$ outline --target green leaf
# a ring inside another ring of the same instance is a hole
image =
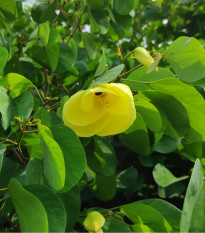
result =
[[[26,146],[29,153],[30,158],[34,158],[41,159],[43,158],[43,150],[41,146],[41,140],[39,135],[35,133],[28,133],[25,135],[24,136],[22,140],[22,145]]]
[[[140,90],[145,90],[149,89],[149,87],[148,85],[143,83],[143,82],[147,82],[149,83],[158,80],[169,78],[175,78],[174,74],[170,71],[162,68],[158,68],[158,72],[156,71],[154,71],[148,74],[147,71],[147,67],[143,66],[129,74],[125,81],[123,83],[129,86],[131,89],[139,91]]]
[[[181,102],[181,101],[176,98],[175,99],[175,96],[168,95],[171,93],[162,93],[158,91],[146,91],[142,92],[145,96],[151,100],[151,103],[155,105],[155,106],[159,111],[161,115],[163,122],[163,128],[166,134],[167,134],[172,137],[179,137],[183,136],[187,134],[190,128],[190,125],[187,110]],[[160,82],[162,81],[158,81],[156,82]],[[157,89],[160,90],[162,89]]]
[[[62,118],[63,108],[65,103],[68,101],[69,97],[67,95],[63,97],[60,102],[60,106],[57,110],[57,115],[61,120]]]
[[[55,15],[56,4],[56,0],[48,2],[47,0],[35,0],[35,2],[32,8],[31,13],[32,18],[38,23],[42,23],[48,20]]]
[[[151,233],[154,232],[151,228],[146,225],[142,223],[137,223],[136,225],[135,223],[132,227],[133,231],[136,232],[142,232],[147,233],[147,232]]]
[[[172,45],[168,48],[164,54],[164,58],[168,61],[175,72],[180,79],[186,82],[194,82],[199,80],[205,77],[205,51],[204,49],[195,38],[192,38],[183,36],[174,41]]]
[[[26,91],[15,99],[14,102],[13,112],[12,113],[13,117],[19,117],[23,119],[23,124],[25,123],[31,114],[31,111],[32,113],[34,103],[33,96],[31,93]]]
[[[2,167],[0,171],[0,188],[4,188],[8,186],[9,181],[12,176],[14,176],[16,171],[19,166],[19,164],[14,161],[10,159],[5,156],[4,157]]]
[[[148,132],[144,121],[140,115],[141,114],[137,114],[136,117],[136,119],[130,128],[121,134],[122,140],[127,147],[134,152],[141,155],[148,155],[150,152],[150,144]]]
[[[105,0],[98,0],[100,1],[93,0],[89,0],[89,2],[88,2],[91,9],[100,10],[98,9],[103,9],[107,4],[106,5],[107,1]]]
[[[33,85],[31,81],[27,79],[23,76],[16,73],[10,73],[0,79],[0,86],[2,86],[6,88],[10,88],[11,89],[11,93],[10,94],[12,98],[16,98],[17,97],[26,91],[30,88],[34,86]]]
[[[38,34],[41,40],[43,45],[46,46],[48,44],[50,31],[49,23],[47,22],[44,23],[40,25]]]
[[[14,0],[10,0],[4,1],[6,0],[0,0],[0,9],[2,9],[2,10],[7,12],[13,15],[15,15],[16,11],[16,1]]]
[[[64,204],[65,209],[66,211],[67,221],[66,232],[70,232],[72,231],[74,226],[78,219],[80,213],[81,203],[80,195],[80,191],[78,186],[74,186],[72,189],[65,193],[59,193],[59,195]]]
[[[2,47],[0,47],[0,74],[2,72],[6,64],[8,57],[8,52],[6,48]],[[1,2],[0,4],[1,6]]]
[[[109,24],[109,20],[108,20],[106,11],[98,10],[93,10],[95,11],[91,11],[91,13],[94,19],[95,20],[99,30],[100,35],[101,34],[106,34],[108,31]]]
[[[166,135],[162,135],[164,136],[155,144],[154,149],[156,151],[163,154],[167,154],[172,152],[176,150],[181,141],[181,139],[177,138],[172,138]]]
[[[96,175],[95,177],[95,181],[92,187],[93,192],[95,196],[99,199],[103,201],[107,201],[112,199],[115,196],[116,192],[116,177],[114,176],[102,176]]]
[[[131,232],[131,230],[128,224],[127,225],[124,221],[120,221],[112,218],[106,218],[106,220],[105,224],[102,229],[104,233],[105,232]]]
[[[174,183],[184,180],[188,178],[188,176],[184,176],[179,178],[175,177],[166,167],[161,164],[157,163],[159,164],[155,165],[153,172],[153,176],[155,181],[158,185],[162,187],[166,187]]]
[[[2,165],[4,157],[4,153],[6,150],[6,146],[0,142],[0,172],[2,168]]]
[[[50,137],[44,129],[42,125],[39,124],[38,127],[44,154],[44,172],[50,186],[56,190],[59,190],[63,188],[65,183],[65,164],[63,154],[60,147],[54,139]]]
[[[43,182],[44,169],[43,168],[43,161],[39,159],[33,158],[34,159],[30,159],[27,165],[26,170],[25,183],[26,185],[37,184],[42,184]]]
[[[184,83],[177,79],[167,79],[158,81],[149,84],[154,89],[172,96],[179,100],[184,106],[186,109],[189,118],[190,124],[190,126],[194,129],[200,134],[202,135],[204,141],[205,139],[205,126],[204,122],[205,116],[205,102],[203,98],[197,90],[193,87]]]
[[[121,15],[127,15],[131,12],[130,11],[134,9],[134,0],[125,0],[127,1],[121,0],[113,0],[113,4],[114,8],[117,12],[118,13]]]
[[[204,232],[205,230],[205,221],[204,223],[205,215],[205,205],[204,207],[205,199],[205,183],[203,178],[203,183],[202,185],[196,201],[192,214],[190,226],[190,232]]]
[[[185,191],[186,187],[185,183],[182,179],[182,181],[176,182],[164,188],[165,187],[158,186],[158,193],[159,197],[164,198],[179,198],[181,193],[182,194]]]
[[[65,185],[62,191],[60,192],[66,192],[71,189],[74,185],[78,183],[84,172],[86,165],[86,158],[84,150],[81,144],[79,139],[76,135],[71,129],[66,126],[62,125],[52,125],[50,129],[53,135],[55,141],[57,142],[61,149],[63,153],[65,162],[66,176],[65,181]]]
[[[9,127],[10,123],[12,107],[12,102],[11,98],[7,93],[6,89],[2,87],[0,87],[0,106],[1,120],[1,124],[4,130],[5,130]]]
[[[193,212],[194,209],[199,195],[201,190],[202,190],[203,180],[203,175],[200,161],[198,158],[195,163],[191,177],[189,183],[186,193],[183,206],[181,219],[180,226],[180,232],[190,232],[191,226],[191,220]],[[196,230],[199,231],[199,229]]]
[[[107,140],[102,137],[96,136],[94,138],[94,142],[91,142],[86,148],[87,161],[89,168],[95,172],[97,174],[103,176],[111,176],[115,174],[116,170],[117,161],[115,153],[113,148]]]
[[[51,125],[51,117],[49,113],[46,109],[42,107],[38,107],[34,115],[34,117],[39,119],[41,120],[41,124],[46,125],[48,127],[52,126]]]
[[[26,52],[32,59],[41,65],[53,71],[55,71],[56,68],[58,63],[59,55],[59,47],[57,43],[53,43],[46,46],[47,47],[42,47],[39,45],[34,45],[29,48]]]
[[[98,76],[102,74],[103,73],[104,73],[106,66],[106,60],[105,56],[104,49],[102,51],[102,55],[99,61],[99,63],[97,69],[95,73],[95,76]]]
[[[130,167],[125,170],[124,170],[117,175],[117,188],[123,189],[132,188],[136,185],[138,177],[138,172],[136,168]]]
[[[94,60],[96,58],[97,52],[97,46],[95,42],[95,41],[90,33],[86,32],[84,32],[83,34],[82,32],[82,37],[84,46],[88,51],[88,53],[91,59]]]
[[[46,211],[48,219],[49,228],[49,232],[65,232],[66,224],[66,214],[64,206],[62,202],[55,192],[46,186],[37,184],[33,184],[35,185],[30,185],[25,187],[28,191],[35,195],[42,203]]]
[[[153,104],[148,101],[139,98],[135,103],[136,109],[142,117],[146,124],[149,129],[154,132],[159,132],[162,128],[162,121],[161,116],[158,110]]]
[[[164,218],[162,214],[154,208],[146,204],[143,204],[136,202],[134,203],[133,203],[121,206],[121,212],[125,214],[134,224],[144,224],[151,228],[154,232],[169,232],[173,229],[172,228],[165,218]]]
[[[15,208],[18,218],[20,225],[21,231],[24,232],[49,232],[47,215],[44,207],[39,199],[31,193],[24,189],[18,181],[14,178],[12,178],[9,183],[8,190],[10,196]]]
[[[58,43],[59,49],[59,56],[57,66],[55,71],[59,73],[63,73],[69,70],[74,64],[75,60],[75,55],[74,57],[72,49],[66,44],[64,43]]]
[[[177,232],[180,228],[180,224],[181,212],[178,208],[168,202],[165,201],[160,199],[145,199],[137,202],[140,203],[148,205],[155,209],[162,214],[165,219],[166,219],[173,229],[174,230]]]
[[[60,37],[59,35],[59,31],[58,30],[54,28],[50,28],[49,31],[49,38],[47,43],[49,46],[58,42]]]
[[[122,65],[119,65],[111,69],[94,80],[89,87],[90,87],[101,84],[110,82],[114,80],[122,71],[124,68],[124,64],[120,64]]]

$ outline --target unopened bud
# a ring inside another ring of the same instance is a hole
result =
[[[149,67],[154,63],[154,59],[152,57],[146,49],[142,47],[137,47],[133,52],[132,57],[136,58],[140,63],[147,67]]]
[[[94,231],[95,233],[99,232],[97,233],[102,233],[103,231],[102,232],[102,227],[105,223],[105,219],[99,212],[95,211],[91,212],[87,215],[87,216],[83,223],[83,224],[88,231]]]

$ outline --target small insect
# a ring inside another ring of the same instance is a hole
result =
[[[94,94],[98,96],[102,94],[102,92],[96,92],[96,93]]]

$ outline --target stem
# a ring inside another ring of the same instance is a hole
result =
[[[122,64],[129,56],[130,58],[130,55],[134,52],[132,51],[130,52],[122,59]]]
[[[69,35],[67,42],[67,45],[69,43],[73,35],[78,27],[78,25],[80,21],[83,11],[82,8],[81,8],[78,13],[78,15],[77,15],[73,24],[72,29]]]
[[[9,139],[5,138],[0,138],[0,142],[1,141],[9,142],[15,145],[18,145],[18,143]]]
[[[47,111],[50,112],[55,109],[59,107],[61,104],[59,103],[56,104],[50,107]]]
[[[67,89],[67,94],[68,96],[71,92],[72,91],[80,84],[77,82],[68,90]]]
[[[7,191],[9,189],[7,188],[1,188],[0,191]]]
[[[33,86],[35,89],[42,103],[44,104],[44,102],[36,86],[34,84]]]
[[[28,131],[23,131],[24,133],[28,133],[37,132],[39,130],[37,129],[35,130],[30,130],[32,131],[26,130]]]
[[[14,149],[13,150],[14,154],[15,154],[21,163],[22,165],[26,166],[26,164],[23,160],[19,153]]]
[[[67,4],[68,0],[64,0],[59,13],[53,21],[53,24],[55,24],[58,20],[63,11],[66,4]]]
[[[145,84],[149,84],[149,82],[138,81],[136,80],[132,80],[121,78],[121,81],[125,81],[138,83]]]
[[[47,69],[43,69],[45,77],[45,85],[46,83],[45,91],[45,95],[48,96],[49,91],[50,83],[48,79],[48,73]]]
[[[128,71],[121,75],[119,75],[119,79],[120,79],[125,76],[137,69],[141,67],[143,65],[141,64]]]

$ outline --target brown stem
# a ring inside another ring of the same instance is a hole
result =
[[[62,104],[58,103],[50,107],[47,111],[50,112],[53,110],[54,110],[60,106]]]
[[[22,165],[26,166],[26,163],[25,163],[20,155],[16,150],[17,149],[13,149],[14,154],[15,154],[21,163]]]
[[[63,12],[64,8],[68,1],[69,0],[64,0],[59,13],[53,21],[53,25],[54,24],[56,23]]]
[[[78,13],[78,15],[77,15],[73,24],[72,29],[70,33],[68,38],[67,43],[68,44],[75,32],[78,27],[78,25],[80,21],[81,17],[83,13],[83,12],[82,8],[81,8]]]
[[[50,85],[50,83],[48,79],[48,73],[47,69],[43,69],[45,77],[45,85],[46,83],[45,91],[45,95],[48,96],[49,89]]]

